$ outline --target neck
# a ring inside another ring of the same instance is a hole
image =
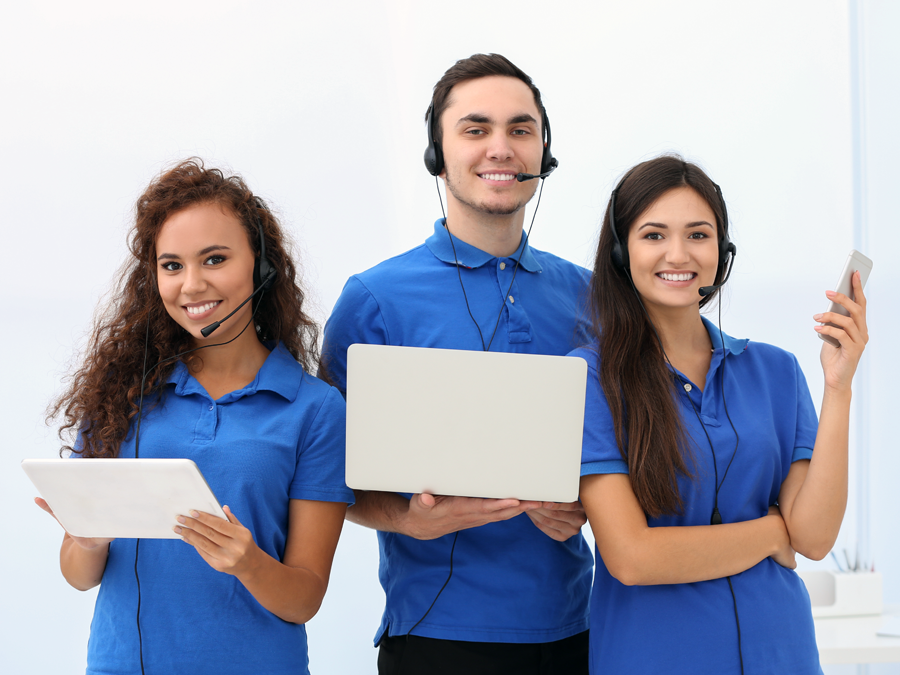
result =
[[[647,311],[659,335],[666,353],[671,361],[679,361],[683,358],[700,353],[708,354],[712,346],[712,342],[700,316],[699,307],[693,308],[657,308],[648,306]]]
[[[206,375],[215,374],[216,377],[229,377],[239,374],[254,373],[259,370],[269,353],[265,346],[260,342],[256,334],[255,328],[252,324],[233,342],[219,346],[212,346],[195,353],[203,360],[199,371],[195,371],[192,363],[191,371],[195,376],[199,373]],[[209,337],[203,340],[192,339],[193,347],[223,343],[235,337],[247,323],[248,317],[242,314],[243,320],[231,324],[232,319],[238,319],[237,315],[231,319]]]
[[[513,255],[520,245],[525,212],[523,208],[512,214],[506,215],[493,215],[477,211],[457,201],[447,192],[447,224],[454,237],[468,244],[497,257],[507,257]]]

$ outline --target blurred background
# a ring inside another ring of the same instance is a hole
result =
[[[434,83],[453,62],[476,52],[501,52],[531,75],[544,94],[560,168],[547,181],[532,235],[533,245],[589,267],[608,194],[622,173],[639,161],[673,150],[702,165],[723,190],[739,255],[723,301],[723,329],[731,335],[774,343],[797,354],[818,405],[823,387],[812,315],[823,310],[849,250],[857,247],[875,261],[868,288],[871,341],[854,386],[850,503],[836,551],[857,555],[883,572],[885,602],[900,604],[900,522],[895,489],[900,466],[891,420],[900,367],[888,348],[900,325],[889,288],[898,287],[898,268],[889,250],[897,217],[893,192],[900,176],[896,122],[900,114],[900,3],[889,0],[762,0],[752,3],[706,0],[612,2],[422,3],[405,0],[319,3],[167,0],[148,3],[36,1],[4,4],[0,26],[0,300],[6,309],[0,337],[3,384],[0,406],[6,439],[0,461],[0,501],[3,511],[0,622],[0,667],[9,674],[83,671],[95,592],[80,593],[67,586],[57,569],[61,529],[31,503],[35,491],[18,465],[24,457],[56,457],[60,442],[44,422],[45,405],[59,392],[90,327],[93,313],[123,258],[135,200],[151,178],[176,161],[192,155],[243,177],[272,207],[298,242],[316,317],[324,323],[347,277],[424,241],[440,211],[433,179],[423,168],[424,116]],[[311,670],[326,674],[375,673],[373,639],[382,611],[375,533],[347,523],[339,546],[328,594],[319,615],[309,624]],[[900,673],[894,665],[869,667],[872,673]],[[828,674],[856,672],[855,666],[833,666]]]

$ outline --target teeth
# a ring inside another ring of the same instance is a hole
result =
[[[219,301],[207,303],[203,305],[194,307],[186,307],[188,313],[193,314],[199,314],[209,310],[217,305]]]
[[[501,174],[495,173],[489,174],[482,174],[482,177],[487,180],[504,181],[512,180],[515,175],[513,174],[507,174],[505,173]]]
[[[693,273],[671,274],[664,273],[660,273],[659,276],[664,279],[670,281],[687,281],[693,278]]]

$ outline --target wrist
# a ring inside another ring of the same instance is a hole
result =
[[[765,517],[770,521],[771,533],[769,555],[774,555],[785,548],[790,544],[790,539],[785,522],[780,514],[772,514]]]

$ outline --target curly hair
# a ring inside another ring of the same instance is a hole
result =
[[[175,213],[198,204],[216,204],[241,220],[254,254],[260,255],[258,221],[262,227],[267,257],[278,272],[271,288],[261,295],[255,315],[259,340],[279,340],[307,372],[313,373],[318,361],[318,326],[303,310],[305,295],[297,280],[298,270],[294,262],[291,244],[271,212],[256,198],[239,175],[226,176],[221,170],[205,167],[202,160],[191,157],[156,177],[137,201],[135,223],[128,236],[130,254],[116,276],[107,305],[98,310],[83,361],[70,378],[68,389],[48,407],[48,423],[62,416],[59,438],[65,443],[59,452],[73,451],[84,457],[116,457],[137,413],[145,358],[151,366],[143,396],[158,404],[166,381],[178,361],[174,359],[154,370],[152,366],[191,348],[191,337],[167,314],[157,288],[156,273],[156,239],[166,220]],[[203,364],[198,354],[192,354],[182,360],[194,370]],[[81,438],[76,451],[71,444],[77,434]]]

